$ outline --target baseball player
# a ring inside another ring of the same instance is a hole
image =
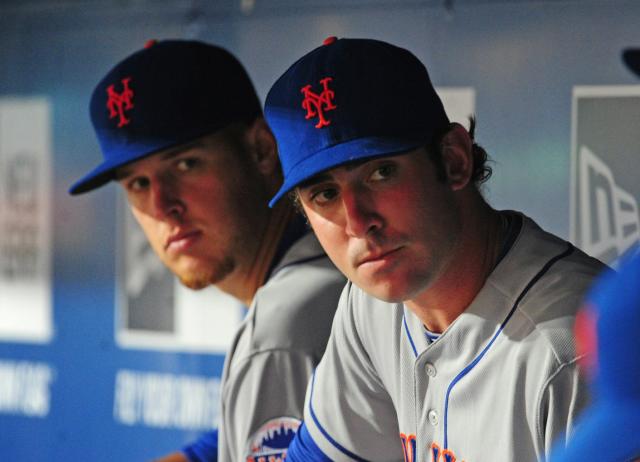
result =
[[[221,423],[218,432],[211,433],[164,460],[258,461],[270,457],[284,458],[289,441],[301,422],[307,380],[325,349],[336,304],[345,281],[326,256],[319,244],[287,199],[270,209],[266,203],[283,182],[274,139],[263,118],[259,101],[245,69],[230,53],[218,47],[195,41],[170,40],[150,43],[116,65],[96,86],[90,102],[91,117],[105,160],[70,188],[71,195],[87,192],[115,179],[122,186],[134,215],[159,258],[187,286],[195,289],[213,285],[251,306],[226,359],[222,381]]]
[[[550,458],[551,462],[581,462],[594,459],[604,462],[619,462],[640,461],[640,338],[637,334],[640,323],[640,253],[636,253],[627,257],[619,267],[619,273],[609,272],[603,275],[590,292],[576,322],[576,337],[579,350],[584,353],[583,366],[593,389],[594,401],[581,417],[566,449],[559,447]]]
[[[328,256],[350,280],[341,297],[327,349],[310,382],[306,398],[304,423],[289,448],[287,461],[344,461],[467,462],[544,460],[554,440],[571,432],[574,419],[585,403],[585,387],[577,371],[572,326],[577,308],[587,287],[604,266],[565,241],[546,232],[521,212],[493,210],[481,196],[477,185],[487,177],[486,154],[474,141],[474,123],[469,130],[450,122],[421,62],[411,52],[377,40],[332,38],[297,61],[273,85],[266,100],[265,115],[276,137],[285,179],[272,204],[292,190]]]

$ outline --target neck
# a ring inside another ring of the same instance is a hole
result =
[[[506,233],[502,218],[498,212],[492,209],[483,201],[478,212],[463,221],[460,236],[460,240],[442,273],[430,286],[417,297],[405,303],[421,320],[427,329],[435,333],[441,333],[461,314],[465,311],[479,293],[496,264]],[[478,207],[478,203],[472,206]]]
[[[276,205],[271,213],[265,230],[262,236],[260,244],[249,268],[244,274],[232,295],[242,301],[246,306],[250,305],[258,289],[264,284],[266,275],[272,263],[280,241],[285,230],[295,212],[292,206],[285,199]]]

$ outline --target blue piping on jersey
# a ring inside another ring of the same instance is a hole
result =
[[[553,264],[569,255],[573,252],[574,248],[572,244],[568,243],[568,247],[565,251],[549,260],[544,266],[531,280],[520,294],[514,304],[512,308],[505,319],[502,323],[493,337],[487,345],[474,360],[461,371],[453,380],[449,385],[447,390],[445,399],[444,432],[444,440],[443,449],[448,449],[448,436],[447,432],[448,414],[448,406],[450,394],[454,386],[465,376],[472,370],[483,357],[503,330],[506,325],[514,313],[521,301],[535,283],[550,269]]]
[[[418,355],[414,342],[412,338],[407,324],[405,315],[403,313],[403,322],[405,329],[407,335],[412,348],[415,356],[417,357]]]
[[[321,432],[326,439],[335,447],[344,454],[359,462],[368,462],[367,460],[362,458],[345,448],[332,438],[327,431],[323,428],[318,419],[315,413],[313,406],[313,400],[315,381],[315,370],[311,380],[311,393],[309,402],[309,406],[312,418],[315,424]]]
[[[440,336],[440,334],[436,334],[429,331],[425,329],[425,330],[424,334],[427,339],[429,342],[433,342],[437,340]]]

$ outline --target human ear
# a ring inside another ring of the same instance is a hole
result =
[[[473,171],[473,158],[472,141],[468,132],[461,124],[454,123],[442,139],[441,143],[443,164],[448,183],[454,191],[460,190],[467,186],[471,179]]]
[[[266,123],[263,117],[258,117],[250,126],[247,131],[247,138],[255,165],[259,172],[266,176],[274,175],[280,171],[279,161],[277,153],[276,142],[275,137]]]

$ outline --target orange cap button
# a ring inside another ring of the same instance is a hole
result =
[[[335,36],[329,36],[331,37],[327,37],[323,42],[323,45],[329,45],[337,41],[337,37]]]

